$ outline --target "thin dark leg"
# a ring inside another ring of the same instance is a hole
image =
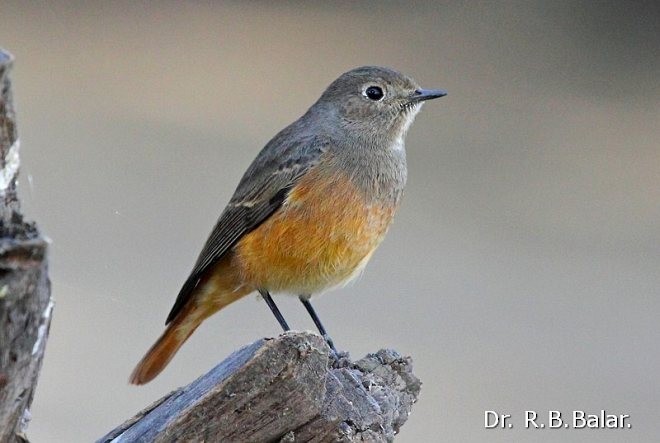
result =
[[[271,296],[268,291],[264,290],[259,290],[259,292],[263,298],[281,326],[285,332],[290,330],[289,326],[278,308],[274,302]]]
[[[323,337],[332,350],[336,355],[337,351],[332,340],[326,331],[310,302],[308,296],[304,295],[300,295],[299,298],[302,303],[311,317],[317,328],[319,332]]]

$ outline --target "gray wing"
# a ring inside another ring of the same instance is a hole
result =
[[[292,140],[291,133],[295,128],[293,126],[284,130],[268,143],[246,171],[229,203],[219,218],[203,248],[191,273],[181,289],[173,307],[166,320],[166,324],[172,321],[191,297],[207,270],[230,250],[241,237],[255,229],[282,205],[290,190],[304,173],[316,165],[321,155],[329,144],[317,136],[300,137]]]

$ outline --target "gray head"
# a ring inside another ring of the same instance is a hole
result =
[[[329,112],[338,119],[341,126],[351,131],[393,138],[403,137],[422,105],[423,101],[444,96],[446,92],[442,90],[424,90],[411,78],[391,69],[374,66],[366,66],[354,69],[343,74],[329,85],[314,107],[325,109],[326,117]]]

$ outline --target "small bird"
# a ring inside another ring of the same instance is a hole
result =
[[[399,206],[407,176],[404,137],[424,101],[445,96],[447,92],[437,89],[421,89],[414,80],[389,68],[366,66],[348,71],[332,82],[317,101],[296,121],[278,133],[260,152],[242,177],[233,196],[219,218],[181,290],[167,318],[165,331],[139,363],[130,377],[130,383],[140,385],[149,382],[161,372],[184,342],[207,317],[251,292],[259,291],[285,332],[289,327],[271,297],[271,291],[297,294],[320,332],[334,351],[334,346],[310,303],[312,295],[346,283],[361,272],[386,233]]]

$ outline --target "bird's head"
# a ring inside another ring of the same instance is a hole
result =
[[[352,131],[369,134],[373,133],[383,136],[402,137],[409,127],[424,101],[445,96],[446,91],[438,89],[423,89],[411,78],[391,69],[374,66],[365,66],[348,71],[332,82],[319,99],[317,105],[334,115],[343,127]]]

